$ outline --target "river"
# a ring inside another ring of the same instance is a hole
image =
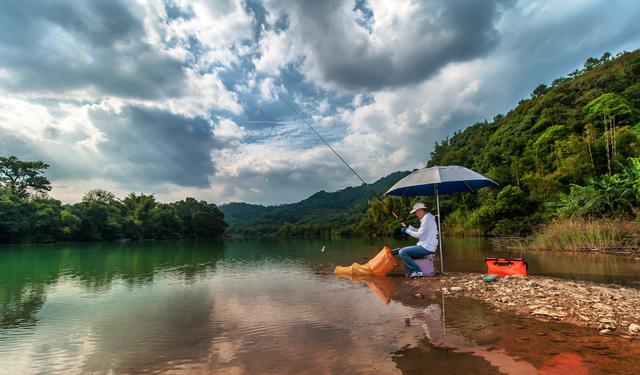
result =
[[[640,346],[637,341],[598,336],[596,332],[561,323],[548,323],[504,314],[471,300],[441,295],[436,288],[422,287],[421,298],[414,297],[415,285],[400,277],[349,280],[332,275],[334,265],[361,262],[375,254],[386,241],[382,239],[233,239],[221,242],[159,241],[122,243],[19,245],[0,246],[0,374],[142,373],[420,373],[430,370],[443,373],[534,373],[570,369],[584,373],[633,373],[640,365]],[[525,255],[534,274],[639,286],[639,260],[603,255],[544,253],[519,254],[495,250],[485,240],[448,238],[445,242],[445,270],[483,272],[483,257],[506,255]],[[402,239],[388,240],[393,247],[408,244]]]

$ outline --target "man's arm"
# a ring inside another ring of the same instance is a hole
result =
[[[437,231],[437,227],[435,221],[432,217],[427,217],[418,229],[412,228],[414,227],[409,226],[406,232],[416,239],[420,239],[423,234],[433,231]]]
[[[409,225],[406,228],[405,234],[406,233],[413,237],[417,239],[419,239],[421,232],[422,234],[421,230],[423,229],[424,225],[420,225],[422,226],[418,229],[414,228],[414,227]]]

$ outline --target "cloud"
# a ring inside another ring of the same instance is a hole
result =
[[[153,98],[179,95],[184,72],[182,62],[167,51],[146,41],[146,32],[138,9],[133,3],[116,1],[102,2],[83,1],[73,2],[60,1],[44,3],[29,1],[3,2],[0,6],[0,45],[0,67],[10,72],[11,76],[0,81],[4,90],[12,93],[25,92],[38,92],[54,94],[69,91],[78,91],[104,95],[139,98]]]
[[[165,111],[155,109],[127,106],[118,112],[98,107],[90,110],[91,121],[102,135],[97,147],[103,157],[110,162],[103,167],[101,175],[122,183],[129,183],[132,178],[136,179],[134,184],[141,186],[159,184],[168,182],[183,186],[203,187],[209,185],[209,178],[214,172],[214,164],[210,155],[211,149],[223,146],[214,138],[211,122],[201,118],[190,119]]]
[[[609,11],[589,3],[561,10],[565,13],[546,3],[521,2],[503,11],[494,24],[501,42],[487,54],[464,61],[448,63],[426,79],[403,86],[392,86],[372,91],[365,97],[360,95],[353,97],[352,105],[342,105],[334,115],[323,115],[324,107],[318,97],[305,98],[311,105],[303,105],[306,113],[313,115],[315,126],[324,126],[322,132],[325,136],[340,135],[332,140],[333,145],[366,180],[371,181],[394,171],[424,166],[435,143],[469,125],[508,111],[522,98],[526,98],[537,84],[550,81],[580,66],[587,56],[598,56],[608,49],[615,53],[623,46],[640,42],[638,26],[633,20],[638,10],[624,12],[622,3],[613,4]],[[224,199],[258,201],[263,197],[267,201],[277,202],[301,199],[309,194],[308,185],[329,190],[356,184],[355,177],[329,152],[322,154],[323,146],[313,144],[313,134],[308,138],[285,136],[289,141],[283,144],[267,141],[251,148],[257,152],[264,149],[269,158],[255,160],[247,155],[231,159],[220,158],[220,168],[231,176],[243,176],[242,181]],[[328,82],[322,78],[318,79],[307,71],[307,80],[323,87]],[[330,175],[326,171],[306,174],[320,169],[315,160],[320,160],[332,170]],[[604,30],[592,25],[612,23],[617,26]],[[305,176],[301,183],[291,176]],[[288,198],[281,198],[281,191],[288,191]],[[260,168],[250,169],[251,163],[258,163]],[[298,163],[287,162],[287,157],[297,159]],[[267,139],[273,140],[278,135],[272,134]],[[318,152],[322,157],[309,157]]]
[[[587,57],[640,46],[640,5],[623,1],[600,3],[573,1],[563,4],[547,1],[384,1],[380,0],[330,1],[155,0],[145,2],[66,0],[44,2],[29,1],[0,3],[0,153],[49,162],[54,195],[74,202],[92,184],[119,192],[134,191],[155,192],[161,199],[179,199],[189,195],[220,202],[239,200],[262,203],[279,203],[299,200],[320,189],[333,190],[360,183],[283,102],[294,103],[317,129],[368,182],[394,171],[419,167],[426,162],[434,143],[473,123],[507,111],[536,87],[580,67]]]
[[[366,90],[376,90],[419,82],[435,74],[448,63],[467,60],[485,55],[499,43],[499,34],[494,26],[505,2],[432,1],[414,2],[408,0],[399,2],[373,1],[368,2],[371,15],[370,28],[362,27],[362,7],[355,10],[352,3],[336,1],[302,1],[292,3],[277,0],[265,2],[273,22],[283,15],[288,15],[289,27],[286,31],[290,46],[282,41],[283,36],[268,31],[264,37],[267,42],[261,45],[262,57],[256,61],[257,68],[270,73],[298,56],[290,51],[295,50],[304,56],[303,69],[306,75],[319,83],[351,91]]]
[[[209,187],[211,178],[215,171],[215,164],[211,156],[213,150],[232,146],[242,139],[243,129],[228,119],[216,123],[201,117],[191,118],[155,108],[121,104],[108,101],[97,104],[73,105],[50,107],[15,99],[11,100],[0,98],[0,146],[5,154],[16,155],[24,159],[43,160],[52,166],[46,174],[54,180],[65,180],[64,185],[73,185],[73,180],[89,180],[94,179],[111,181],[110,186],[121,186],[136,190],[166,191],[169,185],[198,188]],[[78,181],[76,186],[83,186],[83,193],[86,182]],[[12,112],[12,117],[1,115]]]
[[[233,149],[216,150],[213,154],[218,164],[218,168],[214,181],[214,186],[223,188],[218,193],[221,200],[225,201],[270,202],[288,202],[301,199],[322,189],[335,189],[350,185],[358,184],[357,180],[326,147],[319,146],[305,147],[305,139],[309,134],[303,132],[290,134],[291,129],[287,126],[279,128],[271,128],[269,137],[257,143],[244,143]]]

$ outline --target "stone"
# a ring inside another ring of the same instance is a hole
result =
[[[464,288],[460,287],[455,286],[457,287],[451,287],[450,289],[452,292],[456,292],[464,290],[462,289]]]
[[[601,310],[611,310],[611,306],[601,303],[596,303],[592,306],[594,309]]]
[[[582,315],[578,314],[578,317],[582,320],[586,322],[589,322],[591,319],[589,317]]]
[[[629,325],[628,330],[631,333],[635,334],[640,333],[640,325],[633,323]]]
[[[598,332],[601,334],[608,334],[612,332],[608,329],[603,329]]]
[[[511,298],[507,296],[503,296],[498,298],[498,301],[504,303],[510,302]]]
[[[540,308],[535,310],[531,313],[531,315],[542,316],[546,316],[554,318],[559,318],[567,316],[568,315],[564,312],[559,311],[555,311],[548,309],[544,308]]]

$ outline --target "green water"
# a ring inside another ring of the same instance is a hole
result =
[[[225,242],[160,242],[2,246],[0,252],[0,374],[55,373],[396,373],[438,368],[453,372],[498,373],[526,373],[541,368],[556,356],[567,352],[597,370],[620,358],[620,366],[639,365],[624,356],[638,358],[629,345],[624,353],[617,353],[615,340],[591,349],[594,333],[569,326],[561,328],[500,316],[475,302],[452,298],[442,299],[435,287],[421,290],[424,299],[413,298],[413,285],[398,276],[354,281],[337,278],[331,273],[335,264],[348,264],[375,255],[385,241],[353,239],[317,240],[229,240]],[[542,253],[527,255],[533,273],[636,284],[639,262],[604,256],[586,257]],[[482,257],[501,255],[483,241],[452,239],[445,241],[445,268],[449,271],[483,271]],[[563,341],[545,342],[544,335],[533,335],[525,343],[512,342],[498,332],[519,329],[526,324],[538,324],[529,330],[563,332]],[[545,349],[529,354],[526,348],[537,343]],[[408,244],[399,240],[391,242],[395,246]]]

